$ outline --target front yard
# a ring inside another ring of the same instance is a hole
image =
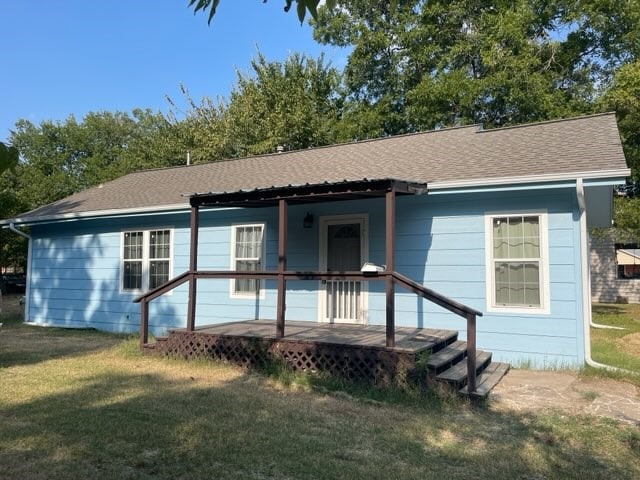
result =
[[[640,435],[639,428],[600,418],[568,415],[557,412],[534,414],[495,411],[489,405],[474,407],[447,396],[383,395],[374,401],[367,393],[330,392],[315,388],[300,378],[270,378],[223,365],[143,357],[137,351],[137,340],[94,332],[30,327],[21,324],[18,314],[5,311],[0,316],[0,432],[0,479],[196,479],[200,478],[313,479],[419,479],[432,478],[553,479],[640,478]]]

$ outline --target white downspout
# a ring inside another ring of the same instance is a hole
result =
[[[591,357],[591,351],[590,328],[592,324],[591,320],[592,316],[590,273],[586,210],[583,180],[579,177],[576,181],[576,189],[579,211],[580,240],[582,281],[583,313],[584,343],[585,360],[588,365],[597,368],[633,374],[636,374],[636,372],[604,364],[594,361]]]
[[[25,298],[24,319],[25,323],[29,321],[30,307],[30,290],[31,278],[32,256],[32,237],[26,233],[16,228],[13,223],[9,223],[8,227],[10,231],[11,231],[27,239],[28,241],[27,268],[26,275]]]

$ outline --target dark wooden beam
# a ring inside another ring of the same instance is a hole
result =
[[[395,268],[394,256],[395,246],[395,206],[396,192],[392,187],[385,195],[385,248],[386,272],[393,272]],[[386,304],[386,346],[390,348],[395,347],[395,295],[394,280],[392,275],[387,275],[385,282]]]
[[[286,200],[289,205],[344,200],[352,200],[360,197],[383,196],[391,190],[400,195],[417,194],[427,193],[427,184],[390,179],[364,180],[329,182],[292,186],[260,188],[250,191],[243,191],[193,194],[190,198],[190,206],[202,206],[215,207],[232,206],[252,208],[272,206],[277,206],[280,200]]]
[[[373,274],[358,271],[330,272],[300,271],[285,271],[281,274],[287,280],[340,280],[367,281],[384,280],[389,273],[385,272],[377,272]],[[203,270],[195,273],[195,276],[199,279],[213,279],[244,278],[277,280],[280,274],[278,270],[268,271],[261,270],[253,271],[245,270],[241,271],[229,270],[209,271]],[[138,302],[148,294],[146,294],[133,301]],[[172,285],[167,291],[178,285]]]
[[[476,315],[470,313],[466,315],[467,323],[467,333],[466,337],[467,347],[467,390],[470,394],[476,392]]]
[[[189,280],[189,277],[191,273],[187,271],[172,279],[168,282],[157,287],[134,299],[133,302],[135,303],[139,303],[143,301],[149,302],[158,297],[172,290],[183,283]]]
[[[187,330],[192,332],[195,328],[196,305],[197,299],[197,280],[195,273],[197,270],[198,244],[199,222],[199,207],[194,205],[191,209],[190,224],[190,257],[189,270],[190,274],[189,279],[189,293],[187,319]]]
[[[141,302],[140,326],[140,347],[143,348],[148,342],[148,304],[146,300]]]
[[[283,338],[285,334],[286,289],[286,282],[284,272],[286,271],[287,261],[286,255],[287,247],[287,229],[288,205],[286,200],[280,199],[278,203],[278,265],[277,288],[277,301],[276,324],[276,338]]]
[[[465,317],[470,313],[477,316],[483,316],[482,312],[478,311],[449,298],[421,285],[405,276],[393,271],[392,273],[395,283],[408,290],[460,316]]]

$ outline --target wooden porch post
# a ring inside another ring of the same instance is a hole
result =
[[[476,393],[476,315],[472,313],[467,313],[466,317],[467,321],[467,389],[468,393]]]
[[[145,298],[141,303],[141,308],[140,323],[141,321],[140,330],[140,347],[143,348],[147,344],[148,340],[148,304]]]
[[[393,186],[390,191],[386,192],[385,199],[385,246],[386,268],[387,275],[385,280],[386,302],[386,347],[395,347],[395,306],[394,281],[391,274],[395,269],[394,257],[395,245],[395,201],[396,193]]]
[[[199,217],[199,206],[191,206],[190,225],[190,231],[191,235],[190,246],[190,257],[189,270],[190,274],[189,279],[189,294],[187,318],[187,330],[192,332],[195,328],[196,303],[197,287],[195,273],[197,269]]]
[[[283,338],[285,334],[286,284],[284,273],[287,267],[286,255],[287,247],[287,229],[288,205],[286,200],[280,198],[278,206],[278,266],[277,289],[277,305],[276,328],[276,338]]]

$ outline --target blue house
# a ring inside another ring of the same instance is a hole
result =
[[[0,223],[16,232],[30,226],[25,319],[39,325],[94,328],[114,332],[138,331],[141,323],[140,297],[150,291],[164,293],[148,303],[148,330],[158,336],[191,320],[194,328],[250,319],[276,319],[286,303],[286,320],[380,326],[403,327],[458,330],[463,338],[466,333],[465,312],[479,312],[476,329],[477,347],[491,351],[497,360],[539,367],[582,365],[589,356],[590,293],[588,228],[611,225],[612,189],[629,175],[613,113],[487,130],[475,125],[198,165],[139,171]],[[452,301],[444,306],[424,298],[416,284]],[[224,279],[222,272],[252,272]],[[179,280],[165,293],[162,287],[177,276]],[[463,307],[457,316],[450,305]],[[188,272],[211,272],[194,277]]]

